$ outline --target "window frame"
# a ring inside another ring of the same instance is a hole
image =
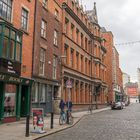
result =
[[[57,79],[57,56],[55,55],[53,55],[53,79]]]
[[[41,37],[45,38],[46,40],[47,34],[47,23],[43,18],[41,21],[41,26],[40,33]],[[43,26],[44,23],[44,28]]]
[[[13,1],[11,0],[11,3],[10,3],[7,1],[7,3],[5,1],[2,0],[0,1],[0,4],[2,8],[1,8],[0,13],[1,14],[0,17],[1,17],[7,21],[11,22],[12,19],[12,5],[13,5]],[[4,9],[3,9],[4,5],[6,5],[6,7],[5,7],[5,11],[4,11]],[[5,16],[3,16],[3,12],[5,12],[6,13]],[[8,14],[9,14],[9,17],[8,17]],[[10,12],[8,13],[8,11]],[[10,9],[8,10],[8,9]],[[7,16],[5,17],[5,16]],[[11,5],[10,5],[11,4]],[[9,10],[10,10],[10,11]],[[9,19],[8,18],[9,18]]]
[[[42,0],[42,6],[47,9],[48,7],[48,0]]]
[[[25,7],[22,7],[22,12],[21,12],[21,29],[25,31],[28,31],[28,20],[29,20],[29,11]],[[26,16],[23,14],[24,11],[26,13]],[[24,22],[26,22],[24,23]],[[25,25],[24,25],[25,24]],[[26,26],[26,27],[25,27]]]
[[[53,42],[55,46],[58,46],[58,32],[55,28],[54,33],[54,42]]]
[[[55,7],[55,11],[54,14],[56,19],[59,20],[59,12]]]
[[[4,23],[1,23],[0,26],[2,29],[1,33],[0,34],[0,46],[3,46],[3,47],[0,48],[1,50],[0,49],[1,54],[0,52],[0,57],[10,60],[20,62],[21,64],[22,54],[22,32],[21,32],[14,28]],[[7,39],[8,42],[6,51],[6,55],[4,57],[3,53],[3,50],[4,46],[3,44],[5,39]],[[13,57],[11,59],[10,55],[11,43],[12,42],[14,43],[13,48],[13,55],[12,53]],[[18,55],[19,53],[18,60],[17,58],[17,44],[19,47],[19,51]],[[8,34],[5,33],[5,29],[6,27],[9,31]],[[12,32],[13,33],[14,31],[14,38],[13,36]]]
[[[40,53],[39,66],[39,74],[40,76],[44,76],[45,72],[45,60],[46,56],[45,58],[46,52],[47,51],[43,48],[40,48]],[[42,73],[41,71],[42,69]],[[41,53],[42,53],[42,54],[41,55]],[[42,57],[42,58],[41,59],[41,57]]]

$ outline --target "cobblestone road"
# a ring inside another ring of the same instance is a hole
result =
[[[71,128],[55,134],[49,136],[45,138],[40,139],[43,140],[140,140],[140,104],[133,104],[122,110],[110,110],[87,116],[82,119],[77,125]]]

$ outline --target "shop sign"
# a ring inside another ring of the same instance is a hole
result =
[[[0,81],[10,82],[13,83],[17,83],[21,84],[30,85],[32,82],[32,80],[27,79],[19,77],[15,77],[7,74],[8,75],[1,73],[0,74]]]
[[[33,117],[33,131],[31,132],[38,133],[45,133],[44,128],[44,112],[43,108],[34,108],[32,109]]]
[[[0,72],[12,74],[16,75],[20,75],[21,71],[21,64],[18,62],[13,62],[13,61],[2,58],[0,58]]]

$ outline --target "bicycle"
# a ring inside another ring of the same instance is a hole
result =
[[[61,111],[60,114],[59,120],[59,124],[62,125],[66,123],[67,119],[65,111]]]
[[[71,110],[67,110],[68,117],[67,118],[67,124],[68,124],[72,125],[74,121],[74,119],[72,115]]]

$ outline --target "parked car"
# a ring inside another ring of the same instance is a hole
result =
[[[123,103],[121,102],[113,102],[111,106],[111,109],[123,109]]]

